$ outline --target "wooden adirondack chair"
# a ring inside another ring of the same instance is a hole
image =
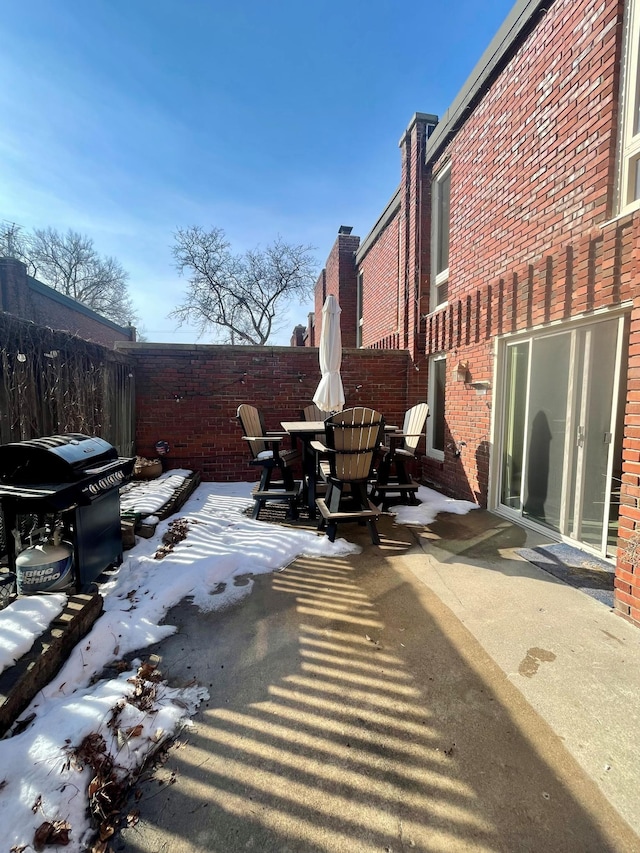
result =
[[[299,450],[281,450],[281,443],[287,437],[283,432],[266,432],[262,414],[256,407],[242,403],[237,409],[237,416],[244,433],[243,438],[248,444],[251,454],[250,465],[262,467],[261,479],[252,492],[254,503],[252,518],[257,519],[262,508],[270,501],[287,502],[289,505],[288,518],[298,519],[297,503],[301,487],[301,481],[295,481],[292,466],[302,457]],[[280,479],[273,480],[274,471],[280,474]]]
[[[314,402],[302,409],[303,420],[308,421],[324,421],[330,414],[320,409]],[[316,449],[315,457],[316,477],[317,484],[325,479],[328,474],[328,468],[325,464],[323,472],[323,462],[326,463],[327,459],[327,455],[321,452]],[[314,435],[317,442],[323,443],[325,439],[324,432]]]
[[[303,409],[303,418],[307,421],[324,421],[330,414],[321,410],[315,403],[311,403]]]
[[[335,541],[338,523],[355,522],[368,525],[373,544],[380,544],[376,523],[381,511],[368,499],[367,487],[384,424],[383,416],[373,409],[358,407],[336,413],[325,421],[326,444],[312,443],[316,449],[327,454],[329,465],[326,496],[315,499],[321,515],[319,529],[326,528],[329,541]]]
[[[393,503],[418,504],[416,493],[419,487],[407,469],[407,464],[414,458],[419,441],[423,434],[429,412],[427,403],[420,403],[406,411],[401,433],[391,433],[386,438],[390,444],[382,448],[382,459],[379,465],[378,474],[371,493],[371,499],[375,502],[381,501],[384,511]]]

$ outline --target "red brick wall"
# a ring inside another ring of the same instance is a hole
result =
[[[425,144],[431,119],[417,113],[400,141],[401,155],[401,178],[399,190],[383,214],[386,218],[368,238],[372,243],[360,252],[358,271],[363,275],[363,346],[378,348],[407,348],[416,362],[424,356],[424,317],[428,307],[426,288],[428,280],[429,244],[429,220],[428,213],[430,202],[429,172],[425,165]]]
[[[617,611],[640,626],[640,387],[640,300],[638,296],[638,248],[640,244],[640,214],[635,215],[630,232],[632,247],[632,273],[634,277],[634,291],[636,295],[631,316],[623,452],[623,466],[619,520],[619,543],[615,582],[616,590],[615,607]]]
[[[440,157],[433,170],[451,160],[451,196],[449,305],[427,319],[427,353],[448,352],[448,375],[459,360],[468,360],[475,379],[492,378],[494,336],[569,317],[631,296],[629,264],[631,223],[626,219],[599,230],[612,208],[617,110],[620,5],[616,2],[557,0],[531,32]],[[475,390],[450,381],[447,386],[446,417],[449,433],[445,464],[427,463],[425,474],[452,492],[472,494],[486,502],[488,472],[486,461],[490,424],[490,399],[477,397]],[[452,456],[459,440],[467,441],[462,457]]]
[[[425,121],[414,121],[401,139],[402,159],[401,193],[403,206],[401,252],[402,263],[401,272],[401,292],[403,300],[400,307],[403,346],[409,349],[415,359],[424,349],[424,340],[422,316],[427,309],[426,286],[428,279],[428,262],[430,255],[430,220],[428,214],[431,197],[425,160],[426,126]]]
[[[314,342],[309,346],[317,346],[319,342],[322,325],[322,308],[328,292],[327,287],[327,273],[326,268],[321,271],[315,286],[314,297],[313,328],[313,336]]]
[[[455,299],[481,280],[489,281],[562,245],[580,238],[586,230],[606,220],[611,213],[615,155],[622,3],[609,0],[555,0],[457,134],[440,161],[452,160],[449,298]]]
[[[640,212],[613,220],[616,171],[617,111],[623,3],[555,0],[434,165],[452,161],[449,304],[427,318],[427,353],[447,353],[446,421],[447,441],[444,464],[431,460],[424,464],[424,475],[452,493],[472,497],[486,504],[489,466],[492,390],[485,397],[454,375],[458,361],[469,362],[469,381],[493,379],[495,335],[535,328],[627,302],[632,308],[628,373],[624,433],[619,555],[616,580],[616,610],[640,624],[640,556],[633,553],[636,539],[640,540],[640,310],[637,261],[640,242]]]
[[[381,344],[386,348],[399,348],[400,342],[398,315],[400,310],[399,289],[399,267],[400,213],[398,212],[391,220],[367,253],[358,268],[363,277],[363,312],[362,347],[376,347]]]
[[[640,536],[640,351],[640,304],[638,284],[638,248],[640,244],[640,212],[611,221],[587,234],[572,245],[556,248],[534,263],[513,268],[508,274],[450,301],[446,308],[429,316],[427,324],[427,347],[429,352],[447,352],[446,420],[447,424],[447,444],[444,464],[427,458],[423,466],[424,476],[450,493],[475,499],[486,505],[489,467],[492,391],[481,397],[470,382],[493,378],[494,344],[495,335],[522,330],[592,312],[595,308],[614,307],[622,302],[632,304],[630,342],[627,383],[620,524],[621,548],[636,534]],[[635,592],[624,587],[615,604],[618,609],[640,622],[640,576],[636,576]],[[468,382],[456,379],[455,368],[460,360],[469,364]],[[622,570],[626,579],[615,583],[629,585],[629,566]],[[465,443],[460,456],[455,453],[461,442]]]
[[[256,470],[248,465],[248,454],[236,416],[237,406],[244,401],[263,409],[267,429],[279,429],[281,420],[300,420],[302,408],[310,403],[320,378],[317,349],[276,347],[272,348],[139,344],[119,347],[134,359],[136,366],[137,453],[153,457],[155,441],[166,439],[171,447],[170,459],[173,467],[181,466],[201,470],[204,480],[254,480]],[[401,423],[406,408],[417,401],[415,371],[407,352],[397,351],[351,350],[343,353],[342,374],[347,405],[368,405],[382,411],[389,423]]]
[[[340,234],[338,238],[339,263],[340,267],[338,289],[338,299],[341,309],[341,328],[343,347],[355,347],[357,343],[357,272],[355,260],[355,254],[358,248],[360,240],[358,236]]]
[[[315,325],[314,336],[316,344],[319,343],[322,325],[322,309],[326,296],[334,294],[341,308],[341,328],[343,347],[356,347],[357,301],[357,277],[355,261],[355,253],[358,249],[360,237],[339,233],[326,262],[326,266],[320,275],[315,287]]]
[[[37,324],[78,336],[86,340],[112,347],[115,341],[130,341],[134,335],[133,330],[123,329],[99,317],[95,312],[83,310],[83,305],[77,309],[72,305],[66,304],[67,300],[55,291],[28,277],[25,265],[19,261],[11,259],[0,259],[0,310],[31,321]]]

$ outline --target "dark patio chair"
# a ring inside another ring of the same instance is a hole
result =
[[[301,457],[300,450],[281,450],[281,444],[287,435],[281,432],[270,432],[265,429],[262,413],[255,407],[247,404],[241,404],[236,413],[244,433],[243,438],[248,444],[251,456],[250,465],[262,468],[260,480],[252,492],[254,503],[252,518],[257,519],[262,508],[269,502],[285,502],[289,504],[288,517],[294,520],[298,518],[297,504],[302,482],[294,479],[293,466]],[[274,473],[279,474],[280,479],[273,479]]]
[[[315,500],[321,515],[319,529],[326,528],[329,541],[335,541],[338,523],[355,522],[367,525],[374,545],[380,543],[376,522],[381,512],[369,499],[367,493],[367,484],[371,474],[376,450],[379,445],[381,432],[384,427],[384,420],[381,414],[370,408],[356,407],[335,414],[325,420],[326,443],[314,442],[313,446],[319,451],[327,454],[329,466],[326,495]]]
[[[412,477],[406,466],[414,459],[419,440],[424,433],[424,428],[429,412],[427,403],[419,403],[406,412],[401,432],[391,433],[385,437],[385,446],[381,447],[381,459],[378,466],[377,476],[370,495],[372,501],[376,503],[381,502],[383,510],[395,503],[416,505],[418,501],[416,495],[419,485]]]

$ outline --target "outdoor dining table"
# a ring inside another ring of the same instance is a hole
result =
[[[325,431],[324,421],[293,421],[281,422],[282,429],[292,437],[294,447],[299,439],[302,446],[303,487],[303,499],[307,503],[310,519],[316,518],[316,498],[318,471],[316,454],[310,443],[320,435],[324,435]],[[398,431],[398,427],[394,425],[385,425],[385,435],[392,435]]]
[[[280,422],[283,430],[292,437],[294,447],[299,439],[302,446],[303,488],[303,498],[307,504],[310,518],[316,518],[316,502],[317,469],[315,452],[311,446],[311,442],[316,439],[318,435],[324,435],[325,426],[323,421],[303,421]]]

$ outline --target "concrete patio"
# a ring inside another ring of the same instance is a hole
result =
[[[211,697],[167,759],[139,789],[140,821],[111,842],[116,851],[310,851],[368,853],[375,851],[640,851],[640,768],[636,757],[640,734],[639,632],[601,604],[521,559],[514,550],[542,540],[482,510],[463,516],[441,515],[429,528],[411,529],[382,520],[382,546],[371,546],[366,529],[344,527],[344,536],[363,545],[361,556],[331,560],[299,559],[279,574],[257,577],[251,596],[227,611],[202,614],[186,602],[171,611],[168,622],[180,626],[177,634],[156,647],[164,675],[178,684],[195,679],[209,686]]]

